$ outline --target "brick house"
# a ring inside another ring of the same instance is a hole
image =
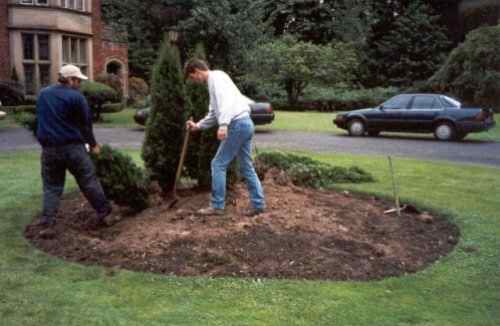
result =
[[[78,66],[92,79],[103,72],[114,73],[121,77],[124,90],[124,95],[128,97],[128,48],[127,44],[114,41],[113,32],[103,24],[101,13],[101,0],[0,0],[0,80],[10,80],[15,70],[20,81],[25,87],[26,95],[36,95],[41,88],[57,81],[59,68],[65,64],[73,64]]]

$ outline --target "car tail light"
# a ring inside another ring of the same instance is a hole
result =
[[[270,103],[266,110],[267,112],[272,113],[273,111],[271,104]]]
[[[492,117],[492,113],[490,109],[486,110],[483,109],[476,115],[475,120],[478,121],[484,121],[488,120],[488,118]]]

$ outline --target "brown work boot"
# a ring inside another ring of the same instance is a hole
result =
[[[207,216],[223,216],[225,213],[224,209],[222,209],[214,208],[210,206],[210,207],[200,209],[197,212],[198,215]]]
[[[265,209],[263,208],[249,208],[251,209],[247,209],[244,213],[245,216],[250,217],[252,217],[261,214],[265,212]]]

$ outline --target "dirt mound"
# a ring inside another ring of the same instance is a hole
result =
[[[208,204],[209,192],[181,191],[183,198],[174,210],[169,210],[159,197],[155,205],[136,216],[127,216],[126,210],[116,206],[112,217],[119,221],[113,226],[97,230],[88,230],[86,221],[95,214],[83,197],[73,195],[63,201],[54,234],[47,238],[36,225],[26,226],[25,236],[37,247],[55,256],[85,264],[98,264],[110,267],[183,276],[221,276],[345,280],[371,280],[418,271],[450,252],[458,240],[459,230],[444,219],[427,214],[404,213],[400,219],[394,214],[383,214],[392,205],[374,197],[300,188],[286,184],[286,179],[275,183],[272,178],[264,184],[268,205],[267,212],[253,218],[244,217],[243,212],[248,206],[247,192],[243,185],[238,185],[233,191],[224,217],[200,217],[195,214],[196,210]]]

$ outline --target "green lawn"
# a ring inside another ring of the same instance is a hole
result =
[[[134,121],[133,117],[137,109],[131,108],[126,108],[120,112],[116,113],[102,114],[103,121],[95,124],[94,127],[111,128],[143,128]]]
[[[454,252],[420,273],[374,282],[328,282],[233,279],[182,278],[123,271],[112,272],[100,267],[85,267],[50,257],[32,247],[22,236],[23,228],[40,208],[41,193],[38,153],[0,153],[0,212],[0,325],[228,325],[362,325],[495,326],[500,324],[500,192],[500,174],[498,169],[445,163],[410,160],[395,160],[395,167],[403,196],[422,205],[434,207],[450,215],[462,230],[462,237]],[[314,155],[318,159],[344,166],[355,163],[373,173],[379,181],[371,184],[341,186],[346,189],[387,195],[391,193],[386,158],[342,155]],[[139,151],[133,151],[134,158],[139,161]],[[68,187],[74,189],[74,181]]]

